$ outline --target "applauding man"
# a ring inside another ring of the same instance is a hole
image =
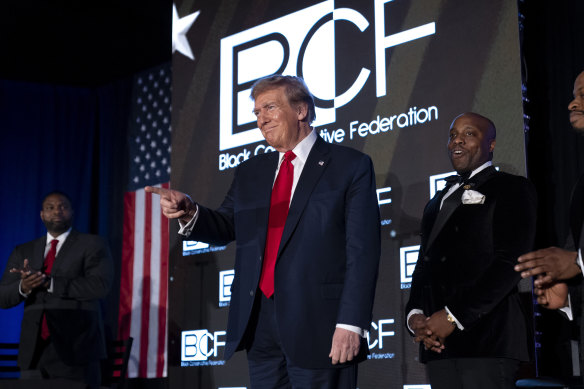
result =
[[[10,257],[0,283],[0,308],[10,308],[24,301],[24,313],[21,326],[21,334],[18,361],[23,379],[44,379],[63,378],[86,383],[91,388],[98,388],[101,382],[100,359],[106,357],[105,337],[100,304],[100,300],[106,297],[113,281],[113,263],[107,244],[99,236],[80,233],[72,229],[73,210],[69,198],[61,192],[52,192],[43,199],[40,216],[47,230],[47,235],[16,247]]]

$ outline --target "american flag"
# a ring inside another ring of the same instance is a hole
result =
[[[134,338],[128,369],[128,377],[156,378],[167,376],[167,298],[168,264],[168,220],[162,215],[158,198],[143,190],[146,185],[169,188],[171,139],[170,116],[171,69],[169,64],[135,75],[132,98],[132,114],[129,132],[129,178],[124,200],[123,244],[118,337],[124,339],[130,336]]]

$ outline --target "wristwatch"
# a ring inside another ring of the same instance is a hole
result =
[[[449,313],[447,315],[447,319],[451,324],[456,326],[456,322],[453,316]]]

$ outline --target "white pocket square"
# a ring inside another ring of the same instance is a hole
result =
[[[465,190],[462,195],[462,204],[484,204],[485,199],[485,195],[484,195],[479,192],[472,190]]]

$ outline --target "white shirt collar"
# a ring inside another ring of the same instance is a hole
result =
[[[57,237],[53,237],[48,231],[47,234],[47,239],[46,244],[49,245],[52,240],[55,239],[59,240],[59,244],[62,244],[67,238],[72,230],[72,227],[70,227],[67,231],[61,234]]]
[[[488,161],[474,170],[472,172],[469,178],[474,176],[480,172],[481,171],[490,166],[492,166],[492,161]]]
[[[313,129],[302,141],[298,143],[294,149],[292,150],[296,156],[304,165],[312,148],[317,139],[317,135],[315,130]],[[279,152],[279,160],[282,161],[283,159],[284,152]]]

